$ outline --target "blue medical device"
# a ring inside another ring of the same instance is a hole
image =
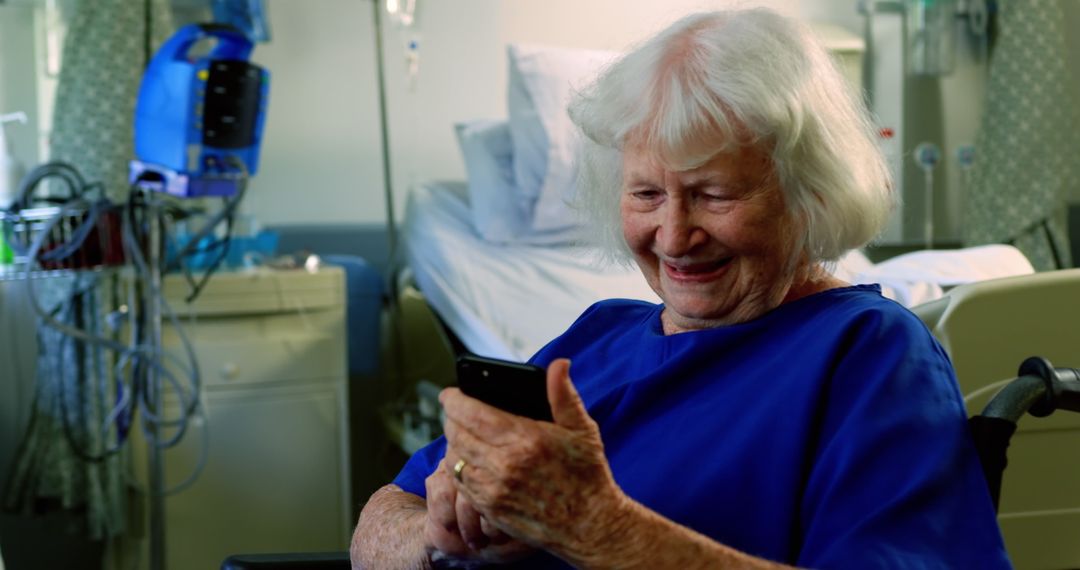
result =
[[[269,72],[247,61],[253,47],[251,40],[231,26],[216,24],[191,24],[183,27],[161,47],[146,69],[136,105],[135,122],[135,160],[131,164],[131,179],[180,197],[229,196],[237,192],[239,178],[256,174],[267,103]],[[195,46],[214,44],[208,54],[196,56]]]

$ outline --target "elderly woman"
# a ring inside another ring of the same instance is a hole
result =
[[[664,304],[614,300],[597,303],[531,360],[546,369],[553,424],[514,416],[449,389],[442,394],[446,436],[415,455],[393,483],[373,494],[360,518],[353,545],[354,564],[366,568],[413,568],[452,562],[511,562],[522,567],[642,568],[809,567],[1001,568],[1009,564],[964,419],[964,407],[947,357],[918,319],[872,286],[851,286],[830,276],[826,264],[875,237],[891,208],[888,175],[865,114],[824,51],[799,24],[765,10],[697,14],[683,19],[614,64],[570,106],[571,115],[586,137],[581,198],[612,249],[632,257]]]

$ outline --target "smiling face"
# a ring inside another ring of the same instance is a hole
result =
[[[766,313],[803,289],[806,265],[796,251],[798,230],[786,206],[767,153],[748,146],[735,151],[720,154],[695,170],[668,171],[646,151],[629,147],[623,154],[623,185],[620,205],[624,237],[649,285],[666,304],[662,317],[666,334],[746,322]]]

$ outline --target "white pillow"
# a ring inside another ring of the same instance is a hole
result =
[[[567,114],[567,107],[574,90],[582,88],[595,78],[604,66],[619,56],[617,52],[573,49],[513,44],[508,46],[509,70],[508,107],[513,148],[513,170],[518,189],[527,200],[534,201],[531,227],[533,231],[549,234],[572,228],[575,217],[567,206],[575,191],[575,165],[578,135]]]
[[[511,135],[508,121],[480,119],[454,124],[458,142],[464,159],[468,180],[468,189],[472,222],[475,229],[484,239],[494,242],[511,242],[529,223],[529,209],[531,201],[524,198],[515,186],[514,180]]]

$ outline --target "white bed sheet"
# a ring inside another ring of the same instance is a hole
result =
[[[433,308],[470,351],[480,355],[522,361],[527,359],[568,327],[588,307],[600,299],[625,298],[660,302],[636,268],[601,263],[594,252],[580,247],[550,247],[496,244],[483,240],[471,227],[466,185],[458,182],[432,182],[413,187],[407,202],[403,230],[404,252],[417,284]]]
[[[470,351],[483,356],[524,361],[568,327],[590,305],[602,299],[623,298],[660,302],[636,267],[624,267],[600,261],[595,251],[580,247],[492,243],[483,239],[472,227],[465,182],[431,182],[414,187],[407,202],[403,232],[404,252],[417,284],[433,308]],[[910,307],[942,297],[945,288],[974,281],[1034,273],[1025,256],[1011,246],[993,245],[951,251],[923,251],[902,255],[875,265],[858,252],[851,252],[832,269],[835,275],[851,283],[879,283],[884,295]]]

